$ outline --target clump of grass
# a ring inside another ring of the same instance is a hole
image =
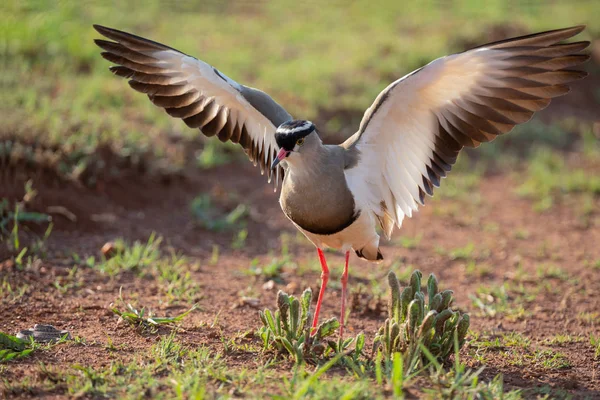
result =
[[[520,195],[535,200],[534,210],[541,212],[548,210],[553,206],[555,201],[560,194],[579,193],[596,195],[600,194],[600,177],[591,175],[582,169],[572,169],[567,166],[563,157],[546,149],[542,149],[536,152],[528,167],[526,178],[516,191]]]
[[[291,261],[288,255],[281,257],[273,257],[270,262],[265,264],[261,264],[258,258],[253,259],[249,268],[244,270],[243,273],[249,275],[258,277],[262,277],[266,279],[274,279],[279,278],[284,268]]]
[[[307,361],[313,361],[325,355],[328,349],[336,353],[343,352],[356,338],[341,339],[337,342],[328,339],[339,327],[339,323],[336,318],[328,319],[317,326],[313,336],[311,336],[313,316],[309,309],[312,297],[312,291],[308,287],[298,299],[279,290],[277,297],[277,304],[278,308],[273,314],[268,308],[258,313],[263,324],[258,333],[263,342],[264,349],[274,349],[280,352],[287,352],[298,364]],[[364,345],[364,335],[360,334],[356,339],[356,351],[359,355]]]
[[[454,340],[457,340],[459,348],[463,346],[470,322],[469,315],[450,309],[453,299],[451,290],[438,292],[438,283],[436,278],[432,273],[427,280],[428,304],[425,300],[425,295],[421,290],[421,272],[417,270],[412,273],[410,280],[410,285],[401,290],[399,282],[393,271],[388,274],[388,281],[390,288],[390,294],[389,315],[384,324],[379,330],[374,340],[374,350],[381,348],[386,358],[391,359],[396,352],[402,353],[404,359],[427,364],[427,358],[422,349],[424,348],[438,360],[445,362],[452,352]]]
[[[455,354],[453,368],[448,370],[432,355],[425,349],[423,350],[430,361],[433,367],[430,371],[429,381],[430,380],[434,388],[424,390],[433,398],[454,399],[498,399],[513,400],[522,399],[521,390],[504,391],[504,384],[502,375],[498,374],[489,382],[480,381],[480,376],[484,369],[484,367],[474,370],[470,369],[464,364],[460,362],[459,349],[456,344],[454,354]]]
[[[598,336],[597,336],[592,333],[590,333],[590,343],[594,350],[594,355],[596,359],[600,359],[600,335]]]
[[[132,244],[128,244],[122,238],[109,243],[108,249],[101,260],[96,260],[93,256],[83,260],[78,255],[74,255],[74,260],[83,266],[90,267],[113,277],[126,272],[132,272],[142,277],[150,277],[157,280],[161,291],[167,296],[168,300],[179,301],[183,299],[192,302],[196,299],[199,292],[199,286],[195,283],[191,273],[198,265],[193,263],[189,259],[170,248],[167,256],[161,249],[163,238],[152,233],[146,242],[136,241]]]
[[[45,241],[52,231],[52,219],[50,215],[45,214],[28,210],[28,207],[37,195],[37,191],[33,188],[33,184],[32,180],[28,180],[25,184],[24,189],[24,194],[23,199],[15,203],[14,207],[10,206],[8,199],[4,198],[0,199],[0,242],[5,242],[9,252],[18,253],[21,258],[29,251],[35,254],[39,253],[43,250]],[[26,224],[32,224],[40,226],[47,224],[47,227],[43,236],[34,235],[36,239],[32,242],[31,249],[22,246],[22,232],[26,228]]]
[[[30,289],[30,285],[26,284],[23,284],[19,286],[13,285],[9,281],[7,275],[0,282],[0,302],[12,303],[20,301]]]
[[[208,169],[231,162],[238,149],[231,142],[224,143],[214,140],[206,140],[204,148],[196,157],[196,164],[202,169]]]
[[[243,228],[245,220],[248,214],[248,209],[246,205],[241,204],[228,213],[215,207],[209,195],[205,194],[195,198],[192,202],[191,207],[192,214],[198,221],[202,227],[212,231],[222,231],[232,229],[239,229]]]
[[[139,310],[134,307],[129,303],[125,303],[120,293],[119,297],[119,301],[126,310],[122,311],[114,305],[111,308],[113,313],[119,316],[119,318],[128,323],[132,326],[144,332],[146,331],[155,332],[159,326],[171,326],[182,321],[185,317],[197,308],[196,304],[186,311],[173,317],[159,317],[144,307]]]
[[[160,246],[162,242],[162,237],[156,237],[155,233],[152,233],[145,244],[136,240],[132,245],[128,245],[121,239],[117,239],[113,245],[113,251],[109,258],[104,260],[104,262],[96,263],[94,267],[110,276],[114,276],[120,273],[131,271],[142,271],[160,259]]]
[[[417,235],[413,237],[409,236],[401,236],[397,239],[394,241],[397,243],[402,247],[408,249],[414,249],[418,247],[423,237],[422,233]]]
[[[480,310],[481,315],[493,318],[497,318],[504,317],[510,320],[519,320],[528,316],[532,313],[526,309],[525,305],[535,300],[537,290],[527,288],[521,284],[518,285],[505,283],[501,285],[482,286],[477,289],[477,293],[469,296],[474,307]]]

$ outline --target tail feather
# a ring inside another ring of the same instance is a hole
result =
[[[371,261],[379,262],[383,260],[384,259],[382,254],[379,248],[377,247],[373,248],[373,247],[366,246],[360,249],[356,249],[355,251],[358,257],[366,260]]]

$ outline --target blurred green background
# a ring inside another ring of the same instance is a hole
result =
[[[179,1],[107,2],[89,1],[8,1],[0,7],[3,93],[1,136],[21,136],[91,152],[102,144],[124,154],[140,151],[168,157],[162,141],[165,136],[196,138],[200,135],[155,107],[141,94],[129,89],[125,81],[112,75],[92,39],[100,37],[90,25],[97,23],[124,30],[159,41],[210,63],[234,79],[266,91],[298,118],[314,120],[329,139],[347,136],[356,130],[364,111],[380,91],[392,81],[438,57],[490,41],[532,32],[586,23],[589,27],[576,40],[592,40],[600,37],[600,1],[430,1],[409,3],[400,1]],[[599,120],[600,94],[598,65],[591,62],[585,67],[594,77],[587,80],[585,95],[572,96],[564,112],[555,111],[525,126],[535,140],[556,141],[558,145],[572,144],[572,138],[562,133],[570,132],[580,139],[591,132],[594,120]],[[218,163],[221,145],[210,140],[206,164]],[[586,110],[575,120],[567,117],[581,106]],[[495,155],[494,146],[485,150]],[[529,145],[532,138],[523,136]]]

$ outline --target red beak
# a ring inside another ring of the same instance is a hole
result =
[[[271,169],[275,169],[276,166],[292,152],[282,148],[281,148],[278,153],[276,157],[273,161],[271,167]]]

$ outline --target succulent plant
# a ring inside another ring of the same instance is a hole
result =
[[[438,291],[438,282],[434,274],[430,275],[427,281],[427,303],[425,295],[421,290],[422,273],[417,270],[412,273],[409,285],[402,289],[396,275],[392,271],[387,275],[391,293],[389,305],[389,315],[384,324],[379,330],[374,340],[373,352],[380,348],[387,359],[391,359],[394,352],[400,352],[405,355],[405,359],[412,360],[418,356],[425,364],[427,359],[421,350],[421,344],[438,360],[445,361],[453,351],[455,336],[458,341],[459,348],[463,346],[470,322],[469,315],[451,309],[452,298],[452,290]]]
[[[299,299],[282,291],[277,292],[277,310],[273,313],[268,309],[259,312],[260,318],[263,324],[258,333],[262,340],[265,349],[273,348],[281,352],[286,352],[294,358],[297,364],[307,360],[313,360],[325,354],[329,349],[337,353],[345,349],[353,342],[354,338],[336,341],[326,339],[335,333],[340,324],[336,318],[329,319],[318,325],[313,335],[311,336],[313,316],[310,307],[313,291],[309,288],[304,291]],[[358,335],[357,346],[361,343],[359,354],[364,344],[364,336]]]

